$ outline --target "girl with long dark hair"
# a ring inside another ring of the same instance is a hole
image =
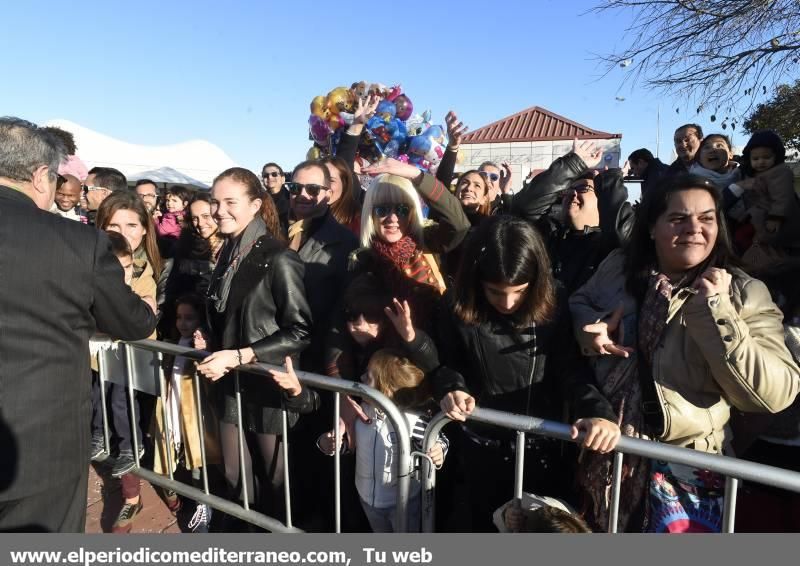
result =
[[[540,235],[528,222],[507,216],[497,216],[483,222],[469,237],[462,255],[472,261],[462,261],[451,295],[451,308],[442,310],[443,315],[438,331],[440,357],[444,367],[437,372],[434,383],[442,410],[453,420],[465,421],[476,405],[513,413],[562,421],[566,412],[574,423],[573,436],[585,430],[584,446],[605,452],[615,444],[619,434],[610,406],[593,386],[589,369],[581,360],[571,334],[565,294],[552,277],[547,251]],[[512,435],[501,429],[485,427],[468,422],[464,426],[464,466],[472,516],[471,528],[475,531],[492,531],[492,511],[510,498],[514,464]],[[552,496],[568,496],[570,474],[557,441],[531,435],[527,447],[525,489]]]

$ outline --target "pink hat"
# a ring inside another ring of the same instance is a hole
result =
[[[61,175],[69,174],[74,176],[82,182],[85,180],[88,175],[88,169],[81,159],[75,155],[69,155],[65,161],[60,164],[58,172]]]

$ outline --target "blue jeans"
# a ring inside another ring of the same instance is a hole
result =
[[[367,517],[373,532],[378,533],[387,533],[396,532],[396,506],[383,508],[373,507],[361,499],[362,507]],[[408,523],[408,532],[420,532],[421,514],[421,497],[417,496],[409,499],[407,507]]]

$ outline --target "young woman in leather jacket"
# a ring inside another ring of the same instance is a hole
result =
[[[592,278],[569,299],[577,337],[584,354],[592,357],[596,380],[621,420],[625,435],[651,437],[667,443],[711,453],[730,453],[730,408],[751,412],[776,412],[789,407],[800,389],[800,373],[784,343],[782,316],[764,284],[740,270],[733,256],[722,210],[720,191],[709,181],[694,174],[672,178],[644,195],[627,247],[611,253]],[[725,481],[717,474],[680,465],[628,461],[628,484],[639,486],[622,493],[627,504],[649,496],[647,530],[655,532],[720,531]]]
[[[287,388],[277,372],[271,379],[259,375],[231,372],[239,365],[257,362],[281,365],[289,358],[296,363],[300,353],[309,343],[311,316],[305,293],[302,262],[296,253],[288,248],[280,235],[279,219],[273,202],[263,190],[257,176],[243,168],[231,168],[217,177],[212,185],[212,210],[220,230],[228,238],[212,275],[207,301],[208,321],[211,330],[210,347],[215,352],[198,365],[198,370],[206,377],[215,381],[221,379],[222,397],[220,436],[226,478],[231,489],[240,489],[242,475],[249,476],[251,468],[263,476],[260,486],[267,485],[259,496],[258,510],[273,516],[281,515],[283,500],[281,492],[284,475],[282,464],[282,407],[289,410],[289,427],[296,423],[299,413],[312,411],[319,405],[318,395],[307,388]],[[237,430],[238,414],[235,391],[237,376],[241,391],[243,424],[247,450],[245,475],[240,471]],[[248,478],[248,492],[252,498],[253,488]]]
[[[464,421],[477,404],[483,407],[554,420],[563,420],[566,413],[574,421],[573,434],[576,438],[579,430],[586,431],[585,447],[605,452],[615,444],[619,434],[611,408],[592,383],[590,370],[583,361],[570,334],[570,324],[565,295],[552,278],[547,252],[541,237],[531,223],[508,216],[497,216],[486,221],[476,228],[465,245],[464,256],[474,260],[462,262],[450,299],[452,308],[443,309],[438,331],[438,345],[443,366],[434,375],[434,387],[442,409],[451,419]],[[472,514],[472,530],[491,532],[493,510],[510,498],[514,465],[513,432],[469,423],[464,424],[465,439],[464,464]],[[552,496],[568,496],[570,473],[564,463],[559,442],[531,435],[526,459],[525,490]]]

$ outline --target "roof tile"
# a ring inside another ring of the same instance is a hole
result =
[[[483,143],[533,141],[570,140],[575,138],[584,139],[596,139],[621,138],[622,134],[614,134],[592,129],[542,108],[535,106],[479,128],[469,133],[464,136],[463,143]]]

